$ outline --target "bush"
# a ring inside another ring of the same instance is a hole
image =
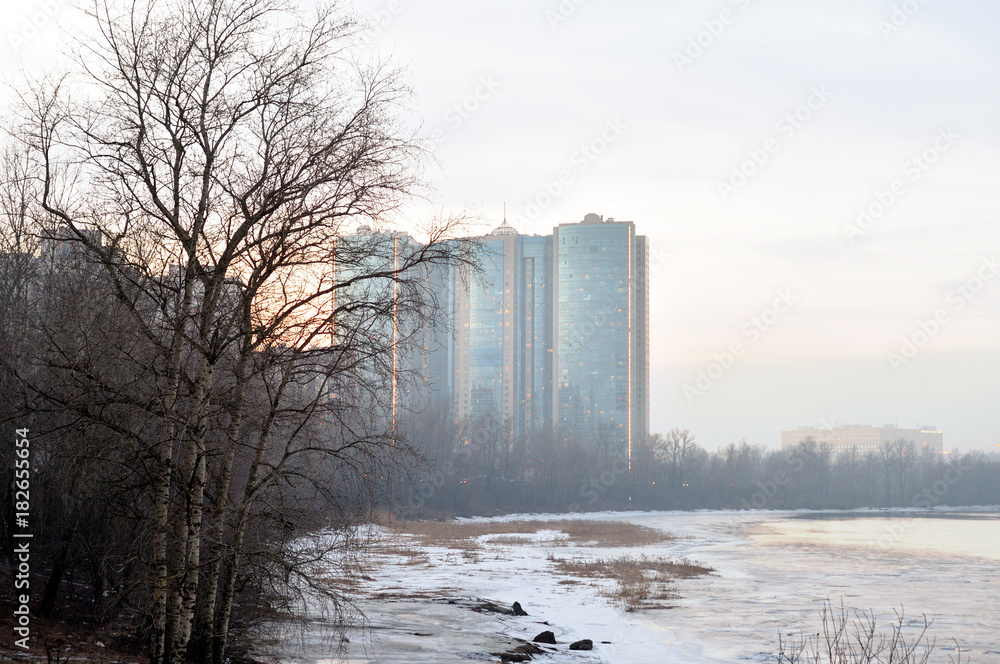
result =
[[[935,646],[935,640],[927,634],[931,623],[924,615],[916,626],[907,627],[903,608],[895,612],[895,620],[889,624],[888,629],[881,629],[873,612],[859,611],[848,612],[843,603],[836,609],[828,599],[821,614],[822,631],[814,636],[808,637],[802,635],[797,643],[790,642],[779,634],[778,664],[789,664],[927,664]],[[962,664],[961,649],[956,642],[958,657],[948,656],[953,664]]]

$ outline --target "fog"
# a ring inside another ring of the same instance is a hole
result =
[[[832,422],[934,424],[944,431],[946,448],[996,450],[1000,432],[992,378],[1000,367],[1000,297],[994,271],[979,272],[998,250],[998,57],[995,29],[1000,7],[982,0],[944,3],[828,0],[812,3],[724,0],[717,3],[573,0],[492,4],[420,0],[357,0],[356,12],[369,22],[372,57],[390,58],[406,68],[414,94],[411,121],[428,139],[438,162],[427,170],[435,190],[405,211],[398,223],[413,228],[438,210],[472,209],[486,231],[505,215],[518,232],[544,234],[591,211],[635,223],[651,242],[652,431],[689,427],[709,449],[743,438],[776,447],[781,429]],[[9,8],[0,21],[0,62],[6,79],[16,80],[22,62],[35,74],[59,52],[53,24],[70,16],[65,3],[38,1]],[[695,400],[684,393],[733,342],[745,341],[744,326],[768,307],[778,289],[792,291],[798,300]],[[913,357],[894,363],[908,341],[915,342]]]

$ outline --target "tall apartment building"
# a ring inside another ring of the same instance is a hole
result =
[[[813,438],[817,443],[829,445],[835,455],[855,447],[862,454],[879,451],[882,445],[902,438],[912,442],[918,450],[927,450],[939,454],[943,452],[943,433],[934,426],[925,426],[914,429],[903,429],[888,424],[881,427],[874,427],[870,425],[849,425],[837,426],[827,429],[819,429],[807,426],[781,432],[781,449],[786,450],[793,448],[807,438]]]
[[[571,432],[604,436],[629,445],[647,434],[649,429],[648,390],[649,377],[648,280],[648,239],[635,233],[635,224],[588,214],[581,223],[560,225],[554,230],[553,243],[555,255],[555,337],[553,341],[553,363],[557,392],[552,418],[558,425]]]
[[[421,339],[416,355],[393,359],[394,365],[420,368],[426,389],[407,402],[447,399],[454,419],[472,422],[489,415],[504,422],[515,436],[531,436],[553,426],[584,443],[596,437],[625,449],[649,431],[648,240],[636,234],[633,222],[617,222],[591,213],[582,222],[558,226],[550,236],[521,235],[505,221],[488,235],[457,241],[475,257],[480,269],[435,267],[425,275],[453,333]],[[387,234],[375,243],[365,230],[352,241],[380,248],[376,258],[360,261],[392,264],[399,248],[409,249],[414,240],[405,235]],[[396,296],[391,283],[378,281],[367,285],[364,295],[370,300]],[[372,329],[373,334],[399,336],[405,323],[383,324]],[[402,389],[394,384],[392,402],[400,401]]]
[[[453,411],[457,419],[474,420],[492,414],[511,424],[516,435],[528,435],[549,425],[552,386],[550,349],[552,322],[551,236],[521,236],[506,222],[489,234],[466,243],[476,254],[481,271],[473,276],[466,270],[457,271],[454,287],[454,316],[456,337],[454,345]]]
[[[506,221],[489,235],[474,239],[470,245],[477,253],[482,274],[455,282],[455,346],[453,408],[456,418],[472,421],[492,411],[512,425],[515,434],[528,436],[545,427],[558,427],[567,435],[580,439],[606,438],[605,443],[627,446],[649,432],[648,240],[636,234],[633,222],[617,222],[591,213],[582,222],[557,226],[550,236],[520,236]]]
[[[334,261],[331,266],[331,277],[338,285],[331,298],[331,306],[335,312],[331,333],[331,346],[339,348],[350,355],[349,362],[359,385],[377,386],[384,397],[375,401],[373,415],[384,418],[395,427],[396,419],[403,411],[420,407],[427,397],[423,388],[434,365],[428,349],[430,330],[423,325],[412,304],[419,290],[436,277],[443,287],[444,283],[427,265],[419,265],[411,271],[406,268],[413,254],[419,251],[421,245],[406,233],[377,231],[363,225],[353,234],[343,237],[338,243]],[[400,280],[388,276],[368,276],[374,273],[394,274],[400,273]],[[343,389],[350,392],[352,385],[345,385]]]

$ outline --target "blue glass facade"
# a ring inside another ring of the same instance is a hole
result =
[[[487,236],[460,241],[479,266],[475,272],[463,267],[437,268],[427,277],[453,333],[428,339],[420,363],[427,389],[422,391],[421,399],[449,398],[454,418],[472,423],[484,417],[499,418],[517,436],[531,437],[540,430],[553,427],[582,444],[599,436],[624,450],[648,432],[648,246],[645,237],[636,236],[634,224],[588,215],[582,223],[559,225],[550,236],[524,236],[505,223]]]
[[[456,283],[456,323],[455,396],[453,401],[457,418],[472,421],[488,416],[500,418],[512,428],[514,434],[528,436],[548,425],[551,412],[551,357],[550,348],[552,324],[551,288],[551,237],[522,236],[505,224],[492,233],[468,244],[480,268],[475,275],[466,275]]]
[[[519,252],[518,259],[521,276],[518,293],[519,313],[518,318],[519,346],[522,350],[517,374],[519,382],[520,406],[518,416],[521,420],[520,425],[525,431],[539,430],[551,425],[551,403],[553,398],[552,347],[553,321],[552,236],[520,236],[519,241]]]
[[[506,287],[513,275],[504,274],[504,242],[486,239],[477,253],[482,272],[470,283],[469,302],[470,311],[469,324],[469,355],[468,359],[469,385],[469,403],[468,416],[474,420],[489,414],[504,413],[504,392],[510,390],[509,380],[505,383],[504,359],[505,341],[505,327],[512,325],[509,313],[513,298]]]
[[[374,386],[381,396],[374,407],[385,410],[385,420],[392,422],[405,411],[419,410],[452,391],[453,325],[450,317],[454,268],[450,266],[422,264],[405,269],[422,246],[407,234],[375,231],[362,227],[358,232],[344,237],[338,244],[331,271],[336,284],[331,303],[335,312],[331,343],[351,354],[358,383]],[[445,320],[436,325],[425,319],[423,305],[430,296],[446,313]],[[388,276],[370,277],[376,272],[401,274],[398,280]]]
[[[556,259],[556,325],[554,347],[554,366],[557,395],[554,414],[557,423],[568,435],[583,438],[605,436],[625,446],[648,433],[648,384],[647,283],[648,264],[645,238],[636,236],[634,223],[606,221],[596,215],[588,215],[582,223],[560,225],[554,232]]]

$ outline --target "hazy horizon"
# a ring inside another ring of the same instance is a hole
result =
[[[744,439],[777,448],[781,429],[839,424],[935,425],[944,431],[945,449],[997,451],[1000,438],[995,375],[1000,367],[1000,223],[998,131],[1000,48],[992,32],[1000,7],[986,2],[848,1],[802,4],[753,0],[606,3],[594,0],[515,1],[499,5],[422,0],[356,0],[356,12],[376,25],[369,39],[380,54],[406,66],[415,95],[412,120],[435,145],[440,166],[426,172],[436,190],[433,200],[406,211],[414,224],[439,209],[476,209],[484,232],[506,218],[521,233],[542,234],[591,212],[633,222],[651,241],[651,429],[688,428],[709,448]],[[7,79],[15,79],[20,59],[32,71],[57,44],[51,25],[27,39],[24,24],[40,14],[65,18],[65,3],[23,2],[3,17],[2,65]],[[725,364],[733,343],[743,350],[721,373],[710,365]],[[699,371],[716,375],[707,390],[699,386]]]

